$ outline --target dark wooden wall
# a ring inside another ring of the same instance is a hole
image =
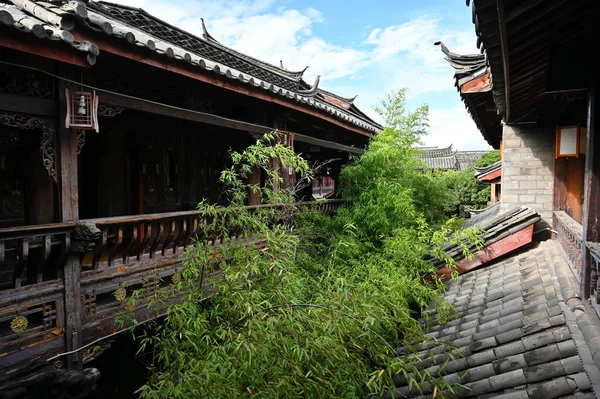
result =
[[[581,156],[577,158],[572,157],[566,158],[556,158],[555,163],[554,198],[554,209],[564,211],[572,218],[579,223],[582,223],[583,213],[584,174],[585,170],[585,157]]]

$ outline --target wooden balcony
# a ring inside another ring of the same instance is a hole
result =
[[[243,236],[243,232],[231,231],[227,237],[220,237],[210,230],[208,217],[200,211],[177,212],[83,220],[74,222],[0,229],[0,370],[34,359],[48,359],[57,354],[78,349],[116,331],[115,317],[124,311],[127,298],[138,288],[158,287],[166,289],[179,279],[185,249],[197,240],[215,248],[226,238],[252,239]],[[333,214],[342,203],[341,199],[296,203],[298,210],[305,206],[319,209],[324,214]],[[70,361],[81,364],[90,359],[97,349],[93,344],[74,354]],[[148,312],[141,300],[132,313],[139,323],[157,316]],[[258,205],[245,208],[250,211],[275,205]],[[60,357],[59,361],[64,361],[67,357]]]

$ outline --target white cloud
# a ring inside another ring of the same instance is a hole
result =
[[[483,138],[467,111],[461,102],[453,108],[449,109],[434,109],[430,110],[430,127],[431,133],[424,138],[424,144],[428,146],[437,146],[444,147],[452,144],[454,149],[469,150],[483,150],[492,149],[489,145]]]
[[[460,53],[473,53],[477,51],[471,26],[468,32],[444,30],[442,16],[422,16],[399,25],[373,28],[359,46],[340,45],[313,34],[314,25],[326,22],[328,16],[313,8],[278,7],[275,0],[180,0],[170,3],[166,0],[127,0],[127,5],[140,7],[166,21],[199,36],[202,34],[201,17],[205,20],[209,33],[222,43],[244,53],[276,65],[281,61],[288,70],[300,70],[309,65],[305,78],[311,84],[316,75],[322,75],[321,86],[348,97],[358,94],[357,105],[376,120],[381,121],[372,109],[388,91],[407,86],[409,96],[426,103],[429,94],[437,96],[444,92],[452,99],[445,108],[430,107],[431,134],[427,139],[428,145],[445,145],[449,136],[454,136],[454,148],[488,148],[465,109],[455,106],[461,101],[454,88],[453,71],[445,61],[439,47],[432,44],[441,39],[452,51]]]

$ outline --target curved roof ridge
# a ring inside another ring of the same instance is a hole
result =
[[[325,95],[330,96],[338,100],[345,102],[349,104],[353,104],[353,101],[359,96],[357,95],[353,96],[355,97],[350,98],[344,97],[323,89],[319,89],[320,93]]]
[[[201,41],[211,46],[217,47],[218,49],[226,52],[233,56],[255,64],[271,72],[298,83],[306,69],[299,71],[289,71],[267,62],[260,60],[231,48],[220,43],[210,35],[206,29],[204,31],[210,39],[202,38],[169,23],[149,13],[143,9],[102,0],[98,1],[90,1],[88,4],[118,8],[140,12],[146,17],[170,28],[182,34]],[[155,35],[155,33],[150,31],[144,27],[136,27],[151,35]],[[124,24],[131,25],[127,21],[123,21]],[[203,19],[201,18],[202,24],[205,26]]]

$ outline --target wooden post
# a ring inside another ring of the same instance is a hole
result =
[[[76,133],[65,127],[65,122],[67,101],[65,97],[65,85],[63,81],[60,81],[58,86],[59,114],[57,120],[58,143],[59,153],[59,175],[60,201],[60,220],[63,222],[75,220],[79,220],[78,176]]]
[[[81,328],[82,324],[81,288],[80,290],[81,266],[80,255],[77,253],[72,253],[67,256],[64,266],[65,309],[65,345],[68,352],[82,347],[83,338]],[[67,356],[67,367],[70,369],[81,369],[82,365],[82,353],[77,353]]]
[[[261,171],[259,167],[254,167],[249,177],[248,183],[251,185],[255,185],[260,186],[261,180]],[[259,205],[261,201],[260,191],[256,191],[249,188],[248,199],[248,205]]]
[[[61,222],[79,220],[78,178],[78,168],[76,142],[76,133],[65,127],[67,101],[65,97],[65,83],[61,80],[58,85],[58,115],[57,119],[58,157],[59,162],[58,169],[60,206],[59,207]],[[65,337],[65,345],[68,352],[80,348],[82,344],[82,317],[80,279],[81,275],[81,262],[79,253],[69,253],[64,262]],[[81,353],[77,353],[67,356],[67,366],[71,369],[78,369],[82,367]]]
[[[589,298],[591,291],[591,267],[588,250],[585,242],[599,242],[600,218],[600,138],[595,139],[598,130],[597,123],[600,112],[597,101],[598,84],[593,83],[588,91],[588,120],[587,143],[585,165],[584,198],[583,227],[582,260],[581,292],[584,299]]]

